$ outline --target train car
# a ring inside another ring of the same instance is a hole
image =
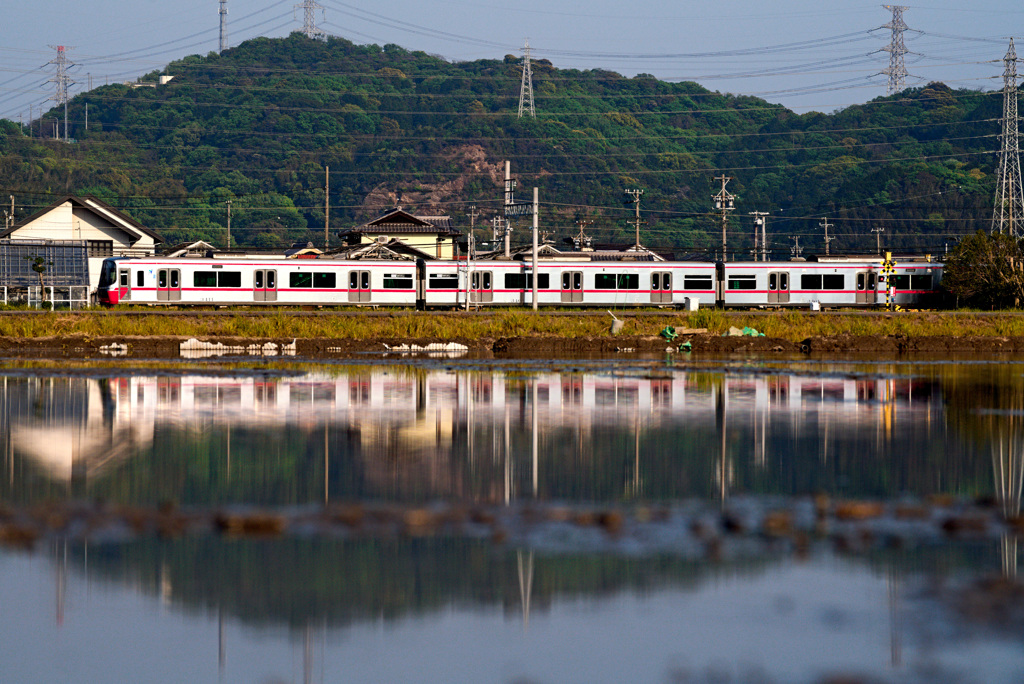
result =
[[[885,274],[882,260],[850,260],[839,258],[814,261],[768,262],[733,262],[720,264],[718,302],[725,307],[808,307],[814,302],[823,307],[885,306],[891,285],[893,303],[903,305],[935,305],[942,274],[942,264],[929,261],[897,261],[893,274]]]
[[[351,305],[414,306],[417,302],[417,263],[409,261],[368,262],[254,257],[194,258],[157,258],[112,258],[104,261],[98,291],[98,300],[103,304],[131,303],[157,305]]]
[[[690,297],[711,306],[715,299],[715,265],[707,262],[617,262],[545,261],[538,263],[537,298],[538,306],[584,306],[607,307],[634,306],[680,306]],[[493,306],[514,306],[533,305],[533,271],[531,262],[507,261],[482,261],[460,267],[468,272],[470,303]],[[449,290],[439,293],[431,287],[429,279],[435,273],[445,273],[453,282],[459,266],[450,264],[444,265],[428,264],[427,305],[437,306],[465,303],[465,291]]]

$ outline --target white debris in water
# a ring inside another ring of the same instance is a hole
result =
[[[216,356],[231,355],[270,356],[292,356],[296,355],[297,340],[293,339],[292,343],[279,345],[272,342],[267,342],[262,344],[236,345],[228,345],[218,342],[211,342],[190,338],[180,344],[179,349],[180,356],[184,358],[207,358]]]
[[[99,352],[103,354],[116,357],[125,356],[128,354],[129,348],[128,344],[115,343],[107,345],[100,346]]]
[[[431,343],[424,346],[413,344],[405,344],[394,346],[384,345],[388,353],[409,354],[424,354],[434,357],[444,357],[451,358],[462,355],[468,352],[468,346],[454,342],[446,343]]]

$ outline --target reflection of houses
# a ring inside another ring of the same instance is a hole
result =
[[[115,381],[82,378],[62,379],[22,379],[5,378],[2,386],[5,411],[0,424],[8,434],[9,446],[15,453],[32,461],[54,480],[68,482],[78,479],[87,479],[109,465],[124,460],[153,444],[154,422],[144,420],[136,421],[116,410],[117,402]],[[42,415],[37,412],[40,406],[46,407]]]
[[[84,241],[87,247],[90,289],[96,289],[103,259],[112,256],[152,256],[155,252],[155,246],[161,242],[160,237],[128,216],[95,197],[89,196],[83,197],[67,196],[16,223],[12,228],[0,233],[0,239],[8,239],[15,243],[24,240],[71,241]]]
[[[455,255],[455,246],[462,233],[453,226],[451,216],[416,216],[399,208],[396,208],[362,225],[340,232],[339,236],[350,247],[374,243],[386,244],[393,241],[398,241],[428,254],[437,259],[453,259]]]

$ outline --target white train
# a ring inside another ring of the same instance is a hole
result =
[[[286,258],[236,255],[211,258],[111,258],[104,261],[97,295],[101,304],[252,306],[286,305],[451,308],[470,305],[487,307],[533,305],[532,265],[522,261],[384,261]],[[893,274],[883,274],[883,260],[834,258],[829,260],[777,262],[661,262],[544,260],[538,264],[537,301],[539,306],[624,307],[652,306],[799,307],[884,306],[889,295],[897,305],[935,306],[944,265],[925,259],[898,259]]]

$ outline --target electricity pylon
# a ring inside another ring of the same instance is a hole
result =
[[[891,43],[881,50],[890,53],[889,67],[881,72],[889,76],[887,91],[888,96],[902,91],[905,86],[905,79],[908,74],[905,65],[904,56],[908,51],[904,43],[903,32],[908,28],[903,19],[903,11],[909,7],[892,5],[882,5],[892,11],[892,21],[883,27],[891,29]]]
[[[1022,188],[1021,168],[1019,156],[1016,54],[1012,38],[1004,60],[1004,100],[1001,137],[1002,143],[997,169],[995,203],[991,232],[1007,233],[1015,238],[1022,238],[1020,223],[1024,215],[1024,192]]]
[[[532,73],[529,42],[527,38],[524,49],[524,56],[522,72],[521,90],[519,104],[518,117],[522,118],[525,109],[527,109],[530,116],[535,118],[535,114],[534,99],[532,81]]]

